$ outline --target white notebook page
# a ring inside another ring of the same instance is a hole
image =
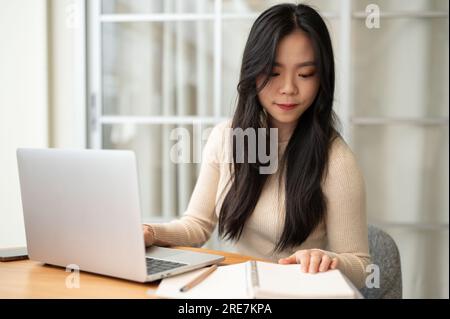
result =
[[[330,270],[326,272],[312,274],[301,272],[299,264],[294,264],[284,265],[261,262],[256,262],[259,281],[259,289],[256,293],[256,298],[355,298],[355,292],[338,270]]]
[[[218,298],[222,299],[243,298],[248,298],[247,291],[246,272],[245,263],[235,264],[236,265],[221,266],[200,283],[186,292],[181,292],[178,290],[208,268],[201,269],[182,274],[162,280],[156,292],[157,296],[165,298],[212,299]]]

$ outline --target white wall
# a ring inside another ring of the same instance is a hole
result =
[[[86,139],[85,120],[85,100],[83,83],[84,71],[83,36],[84,26],[78,11],[83,4],[83,0],[0,0],[0,38],[2,42],[0,55],[0,247],[26,245],[15,153],[17,147],[47,147],[84,148]]]
[[[50,138],[49,142],[51,147],[82,148],[86,147],[86,124],[85,89],[84,85],[85,71],[84,47],[83,43],[85,26],[83,21],[83,0],[49,0],[49,40],[50,104]]]
[[[18,146],[43,147],[47,146],[48,141],[47,118],[47,59],[46,0],[17,0],[13,1],[5,0],[0,0],[0,39],[2,39],[2,48],[0,52],[0,194],[0,247],[20,245],[25,245],[25,237],[23,225],[15,151]]]

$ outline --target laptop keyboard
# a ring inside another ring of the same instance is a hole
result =
[[[147,274],[150,275],[161,272],[187,265],[188,264],[174,262],[146,257],[146,260]]]

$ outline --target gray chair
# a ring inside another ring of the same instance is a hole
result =
[[[380,288],[367,288],[367,287],[360,289],[361,294],[367,299],[398,299],[402,298],[402,276],[400,259],[400,255],[397,246],[392,237],[382,230],[372,225],[368,226],[369,249],[372,259],[372,263],[379,266],[380,272]]]

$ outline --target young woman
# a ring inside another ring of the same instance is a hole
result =
[[[335,128],[335,115],[332,109],[335,82],[334,59],[331,41],[326,25],[318,13],[307,5],[281,4],[269,8],[258,17],[252,28],[244,51],[239,83],[237,108],[232,121],[219,124],[213,129],[205,147],[201,171],[186,212],[180,219],[167,223],[143,225],[146,245],[183,245],[200,246],[206,242],[217,224],[220,236],[233,242],[240,253],[283,263],[300,263],[299,270],[313,273],[338,268],[358,287],[364,287],[366,266],[370,261],[365,210],[365,194],[364,181],[354,156]],[[236,149],[228,132],[231,128],[255,129],[269,127],[278,129],[278,149],[281,161],[276,174],[261,174],[258,168],[263,164],[236,161]],[[232,165],[226,159],[231,153]]]

